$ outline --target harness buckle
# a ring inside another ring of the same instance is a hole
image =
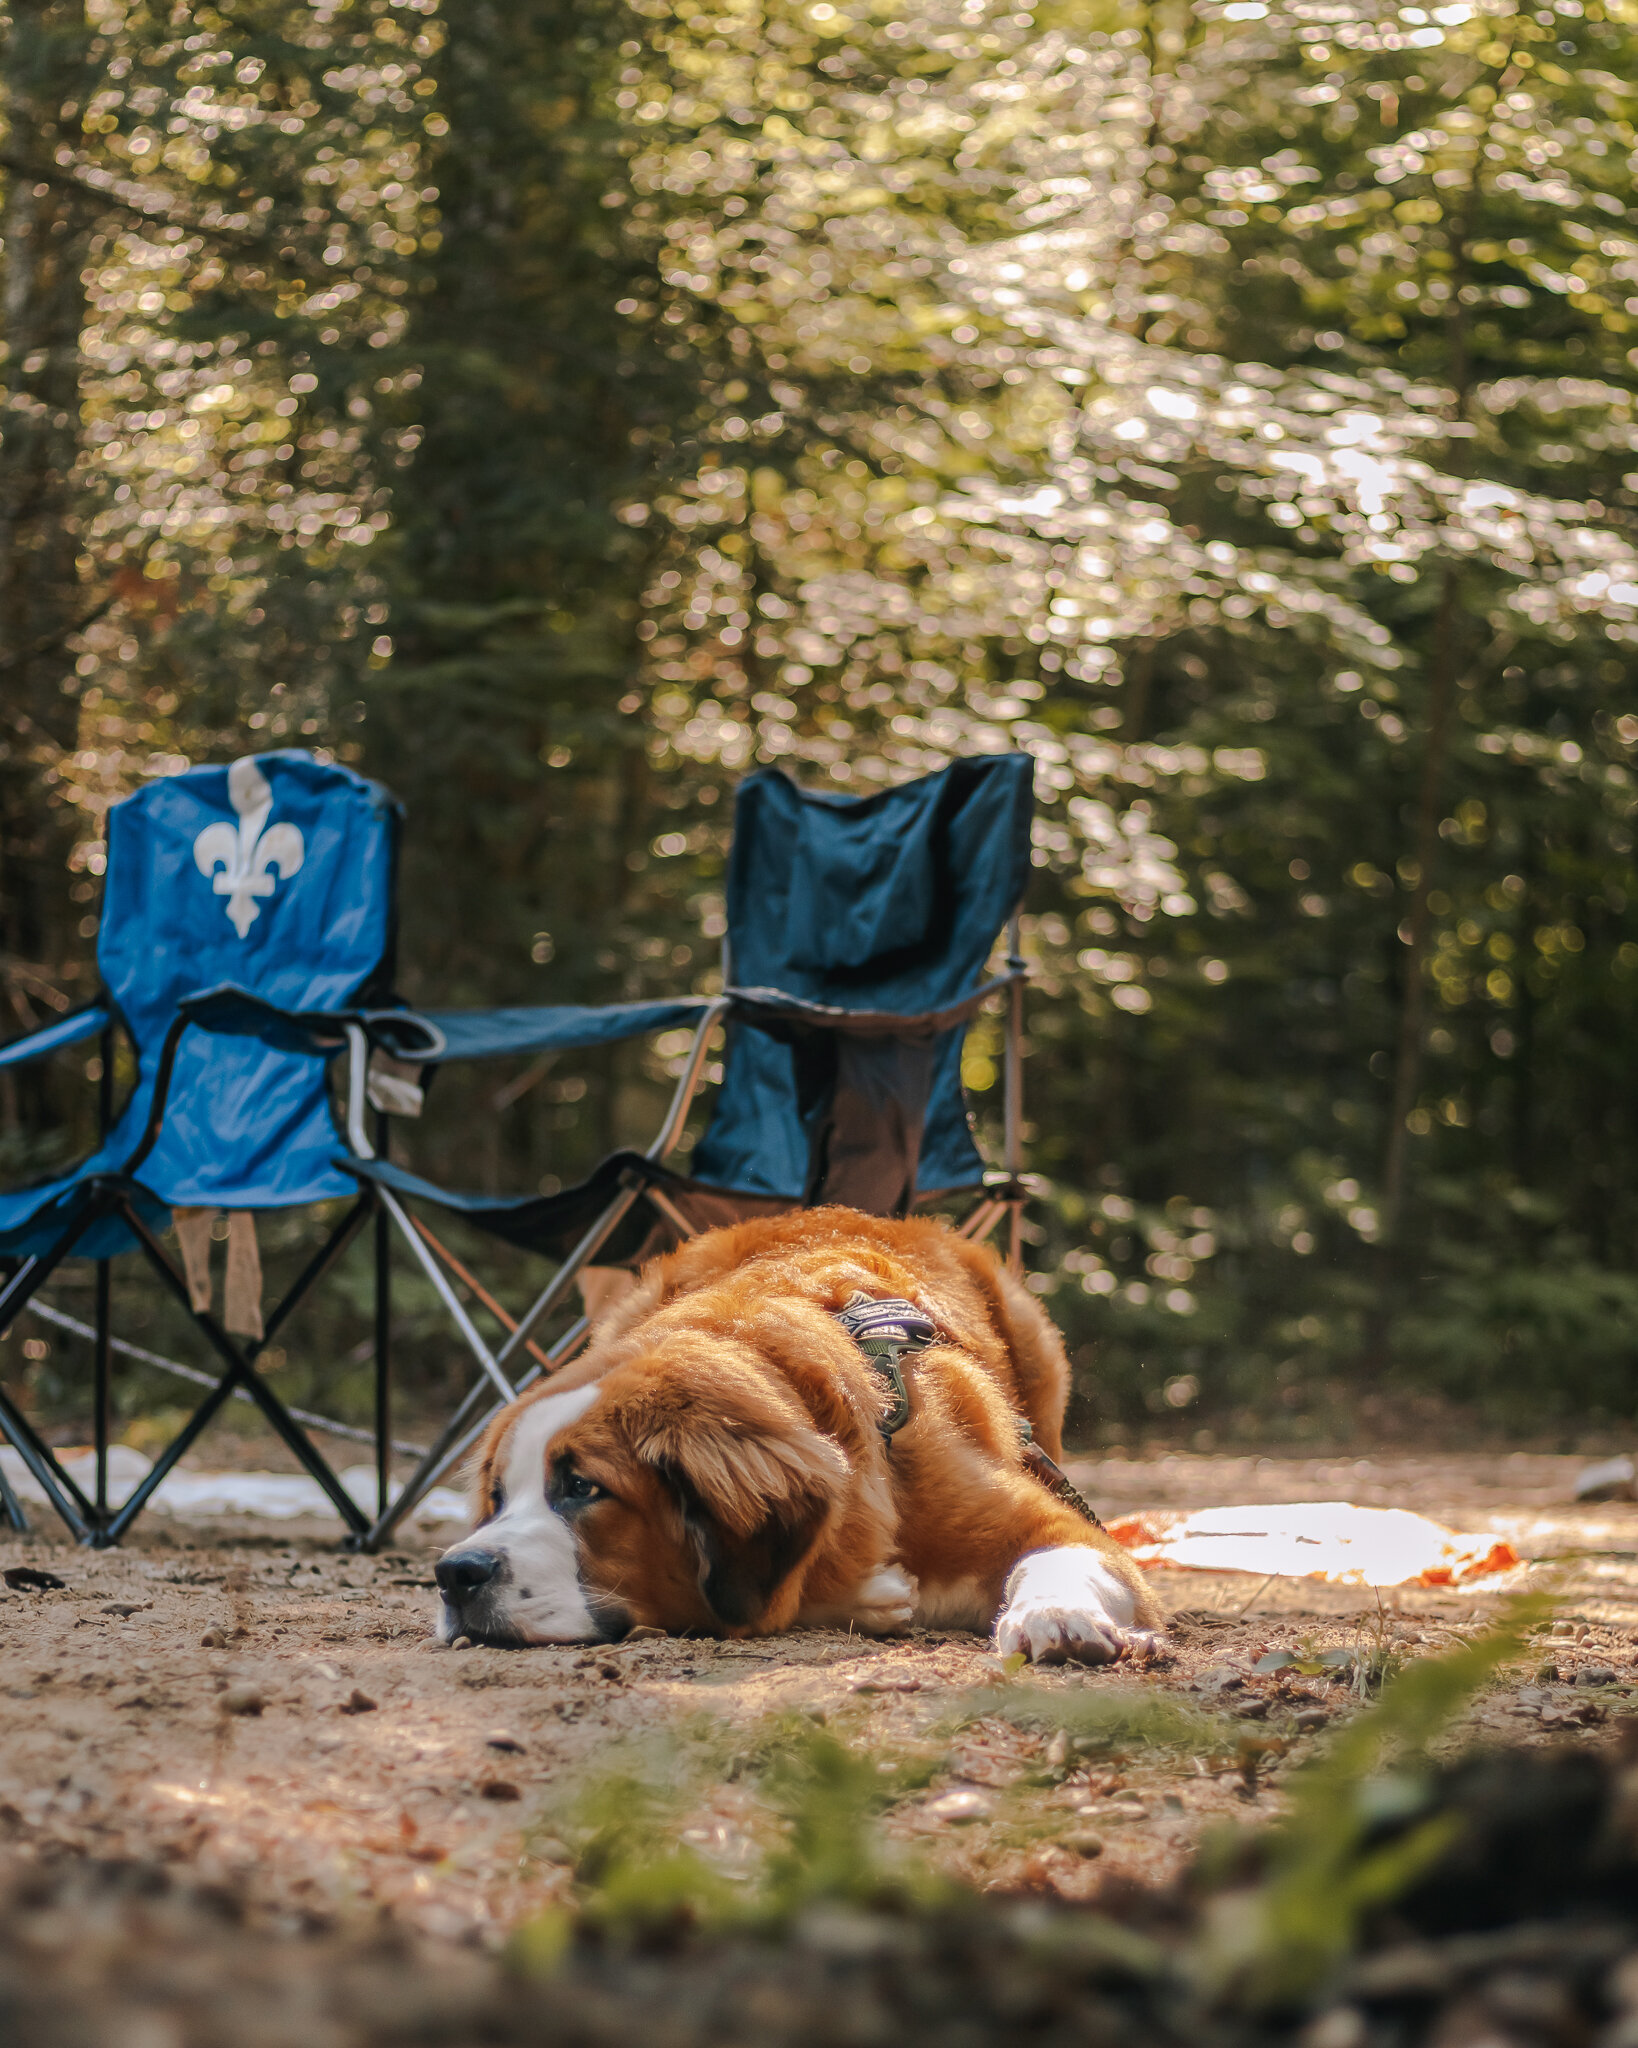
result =
[[[891,1439],[910,1420],[911,1404],[901,1361],[905,1353],[927,1348],[938,1337],[937,1325],[909,1302],[900,1298],[878,1299],[857,1289],[843,1308],[833,1313],[874,1370],[886,1381],[891,1398],[889,1410],[877,1423],[883,1439],[890,1445]]]

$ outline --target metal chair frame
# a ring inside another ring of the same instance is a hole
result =
[[[509,1334],[493,1354],[473,1324],[427,1238],[390,1190],[379,1189],[382,1204],[450,1313],[481,1374],[405,1484],[367,1532],[350,1538],[352,1547],[372,1552],[388,1544],[405,1516],[471,1452],[502,1408],[572,1358],[590,1333],[590,1317],[582,1315],[514,1382],[504,1368],[564,1296],[640,1195],[646,1198],[685,1240],[699,1234],[660,1190],[633,1171],[617,1196],[591,1226],[523,1316],[515,1321],[490,1302]],[[985,1240],[1004,1216],[1008,1219],[1008,1264],[1021,1272],[1023,1210],[1030,1195],[1022,1177],[1024,962],[1019,952],[1020,916],[1015,910],[1007,926],[1008,986],[1003,1073],[1004,1169],[957,1228],[957,1234],[973,1242]],[[712,1033],[734,1005],[731,990],[703,1015],[661,1131],[644,1157],[662,1164],[680,1140],[703,1073]],[[362,1111],[367,1091],[368,1047],[363,1029],[351,1025],[348,1133],[357,1158],[373,1157],[363,1133]],[[730,966],[724,949],[724,981]]]
[[[95,1261],[95,1326],[92,1408],[95,1478],[89,1497],[14,1402],[0,1388],[0,1428],[77,1542],[95,1549],[121,1541],[165,1479],[236,1390],[247,1394],[356,1537],[370,1529],[370,1518],[351,1497],[330,1465],[255,1367],[256,1360],[374,1215],[377,1220],[375,1330],[377,1512],[386,1507],[390,1491],[390,1289],[379,1196],[365,1188],[329,1232],[265,1322],[262,1337],[241,1343],[211,1313],[193,1309],[186,1281],[133,1199],[131,1182],[162,1129],[178,1044],[190,1020],[180,1013],[168,1029],[157,1070],[153,1100],[143,1138],[121,1172],[89,1181],[78,1213],[49,1251],[23,1257],[0,1289],[0,1336],[5,1333],[93,1224],[116,1216],[130,1229],[142,1254],[222,1363],[224,1371],[133,1492],[117,1510],[108,1503],[108,1458],[112,1401],[112,1260]],[[113,1024],[102,1031],[99,1128],[104,1138],[112,1124]],[[30,1527],[23,1505],[0,1473],[0,1515],[19,1533]]]

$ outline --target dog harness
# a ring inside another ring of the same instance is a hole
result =
[[[892,1398],[889,1409],[877,1425],[886,1443],[909,1421],[910,1403],[901,1362],[904,1353],[926,1349],[938,1335],[936,1324],[903,1298],[874,1299],[859,1289],[835,1315],[872,1367],[887,1383]]]
[[[835,1316],[877,1374],[886,1381],[891,1401],[878,1426],[886,1447],[910,1419],[910,1400],[902,1365],[904,1354],[929,1348],[939,1334],[935,1323],[903,1298],[878,1299],[857,1290]],[[1018,1418],[1022,1464],[1027,1471],[1095,1527],[1102,1527],[1099,1517],[1057,1463],[1034,1442],[1033,1427],[1027,1419]]]

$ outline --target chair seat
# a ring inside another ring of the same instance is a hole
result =
[[[673,1172],[635,1151],[618,1151],[606,1157],[585,1181],[551,1195],[504,1197],[450,1190],[383,1160],[348,1159],[342,1162],[347,1173],[408,1198],[427,1201],[522,1250],[561,1260],[575,1247],[633,1176],[646,1188],[656,1188],[695,1230],[705,1230],[763,1215],[780,1214],[793,1206],[789,1198],[719,1187]],[[640,1197],[597,1252],[599,1265],[634,1266],[676,1245],[676,1232],[664,1215]]]
[[[98,1183],[119,1178],[101,1153],[70,1174],[0,1194],[0,1257],[23,1258],[44,1256],[53,1249],[94,1198]],[[111,1214],[90,1225],[75,1242],[74,1256],[95,1259],[112,1258],[137,1247],[137,1237],[119,1217]],[[162,1232],[170,1223],[170,1209],[141,1184],[127,1180],[120,1183],[149,1227]]]

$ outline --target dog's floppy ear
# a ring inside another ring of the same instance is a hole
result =
[[[838,1446],[817,1430],[808,1414],[752,1364],[723,1354],[739,1347],[713,1347],[712,1358],[691,1363],[667,1357],[664,1376],[648,1373],[621,1415],[633,1449],[674,1491],[699,1558],[701,1591],[714,1614],[731,1626],[754,1626],[764,1615],[777,1592],[813,1549],[840,1495],[848,1464]]]

